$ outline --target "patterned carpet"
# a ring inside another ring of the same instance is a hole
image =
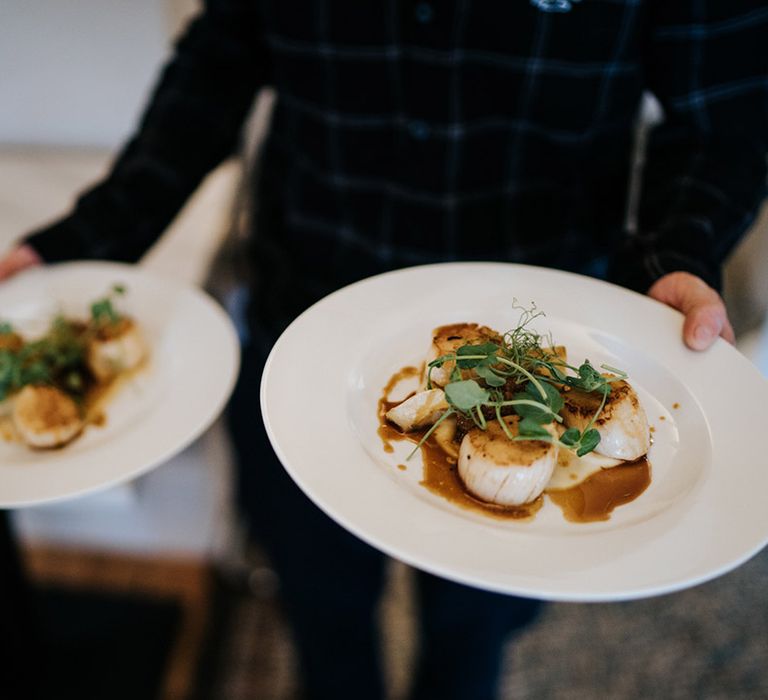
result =
[[[753,700],[768,698],[768,550],[734,572],[715,581],[681,593],[637,602],[599,605],[550,604],[537,624],[509,645],[501,698],[505,700],[603,700],[649,700]],[[298,697],[295,660],[289,636],[279,612],[275,580],[261,564],[251,570],[249,591],[225,595],[226,623],[220,628],[206,683],[200,684],[200,700],[293,700]],[[410,572],[405,566],[394,564],[388,594],[382,606],[384,642],[392,700],[403,698],[407,686],[413,648],[413,609],[410,594]]]

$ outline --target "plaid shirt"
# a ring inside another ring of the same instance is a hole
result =
[[[72,215],[28,239],[46,259],[103,258],[135,261],[155,241],[205,174],[237,148],[241,128],[259,88],[272,85],[278,97],[254,195],[258,212],[253,239],[257,317],[281,325],[315,299],[345,283],[388,269],[421,263],[454,260],[505,260],[595,272],[607,264],[610,278],[643,292],[666,271],[688,270],[718,286],[720,265],[750,222],[764,194],[768,145],[768,7],[756,0],[290,0],[209,0],[204,12],[188,27],[160,81],[137,133],[120,155],[106,180],[81,196]],[[636,226],[628,226],[626,213],[638,108],[644,91],[655,94],[667,117],[649,137]]]

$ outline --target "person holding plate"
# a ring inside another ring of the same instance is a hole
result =
[[[704,350],[718,338],[734,339],[719,289],[721,264],[748,227],[765,192],[768,143],[768,11],[757,0],[612,0],[520,0],[505,3],[321,0],[209,0],[178,41],[137,130],[104,180],[83,194],[70,216],[26,237],[0,263],[0,278],[39,262],[92,258],[135,261],[154,243],[205,175],[237,149],[244,121],[260,88],[271,86],[278,97],[252,192],[254,211],[250,251],[253,268],[248,315],[250,338],[229,416],[240,466],[239,500],[255,535],[264,543],[281,578],[283,596],[296,640],[308,697],[375,699],[384,695],[374,620],[384,575],[384,557],[331,522],[302,495],[280,468],[260,424],[258,390],[262,362],[278,335],[305,307],[341,286],[383,271],[425,263],[461,260],[496,260],[549,266],[606,278],[678,309],[684,314],[683,340],[691,349]],[[505,641],[534,617],[538,602],[476,591],[420,572],[417,577],[421,638],[412,698],[494,698]],[[636,216],[628,219],[637,119],[644,92],[652,92],[663,108],[664,120],[651,131],[645,150]]]

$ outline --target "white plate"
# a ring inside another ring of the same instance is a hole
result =
[[[727,572],[758,552],[768,540],[768,471],[762,439],[768,414],[768,384],[749,362],[722,340],[705,353],[689,352],[681,342],[682,315],[643,296],[606,283],[568,273],[518,265],[469,263],[418,267],[385,274],[354,284],[325,298],[300,316],[277,341],[265,368],[261,398],[268,434],[284,466],[307,495],[333,519],[372,545],[409,564],[453,580],[490,590],[564,601],[602,601],[632,599],[679,590]],[[499,521],[457,507],[420,486],[420,458],[414,457],[405,472],[397,468],[410,446],[396,442],[393,456],[385,453],[377,433],[377,401],[389,376],[405,364],[417,365],[424,359],[432,328],[449,322],[476,321],[504,331],[518,324],[513,299],[527,305],[532,300],[548,315],[536,327],[551,330],[556,342],[567,345],[570,359],[605,362],[628,371],[656,431],[651,455],[652,484],[637,500],[615,510],[607,523],[570,524],[550,500],[531,522]]]
[[[0,507],[18,507],[71,498],[135,478],[171,457],[204,431],[219,414],[231,392],[239,365],[239,345],[232,323],[222,309],[202,291],[149,273],[137,267],[115,263],[77,262],[30,270],[0,285],[0,319],[10,321],[25,334],[43,333],[52,316],[58,312],[86,318],[91,301],[104,295],[117,282],[128,288],[118,306],[137,319],[150,346],[151,360],[147,366],[124,384],[106,406],[106,424],[102,427],[91,426],[74,442],[60,450],[33,451],[18,443],[0,442]]]

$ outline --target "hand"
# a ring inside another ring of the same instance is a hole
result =
[[[728,319],[724,302],[718,293],[697,276],[686,272],[672,272],[662,277],[653,284],[648,292],[649,296],[682,312],[685,316],[683,331],[683,339],[687,346],[694,350],[704,350],[711,346],[719,335],[732,345],[735,341],[733,329]]]
[[[0,258],[0,280],[6,279],[19,272],[29,267],[42,264],[43,260],[41,258],[32,247],[26,244],[21,244],[10,250],[4,257]]]

